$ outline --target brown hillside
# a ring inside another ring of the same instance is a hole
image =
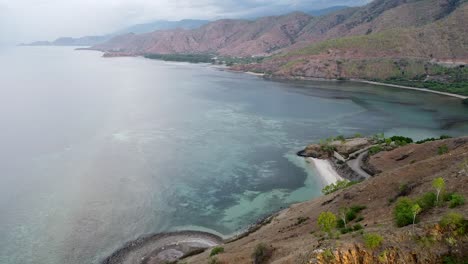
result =
[[[439,20],[451,14],[462,4],[463,0],[377,0],[365,6],[341,10],[325,16],[314,17],[298,12],[276,17],[265,17],[254,21],[242,20],[221,20],[210,23],[200,28],[192,30],[167,30],[138,35],[130,34],[117,37],[105,43],[92,47],[95,49],[110,52],[117,52],[138,55],[152,53],[164,54],[173,53],[214,53],[222,55],[236,56],[269,55],[288,50],[294,50],[329,39],[351,36],[372,34],[395,28],[419,27]],[[459,57],[460,53],[451,53],[447,55]],[[459,45],[454,42],[453,46]]]
[[[383,152],[370,161],[380,170],[384,171],[371,179],[343,190],[306,202],[297,204],[282,212],[259,230],[239,240],[223,245],[225,252],[217,256],[218,263],[252,263],[251,255],[256,245],[261,242],[274,249],[268,263],[425,263],[442,263],[442,257],[450,251],[456,255],[467,257],[468,240],[466,236],[457,239],[455,245],[450,246],[443,238],[445,234],[436,223],[448,212],[458,212],[468,217],[468,204],[452,209],[445,205],[433,208],[420,215],[420,221],[415,227],[414,234],[411,226],[397,228],[394,222],[393,211],[395,204],[391,202],[401,191],[401,186],[412,186],[406,194],[411,198],[416,198],[429,191],[433,191],[432,180],[437,177],[444,177],[447,191],[460,193],[468,198],[468,175],[459,168],[463,161],[468,160],[468,137],[456,139],[426,143],[421,145],[411,145],[388,152]],[[375,250],[371,250],[363,245],[363,236],[358,232],[348,233],[336,239],[324,239],[316,223],[320,212],[329,211],[338,214],[340,207],[349,207],[354,205],[363,205],[367,207],[360,214],[364,219],[359,222],[364,228],[364,233],[377,233],[383,237],[382,245]],[[209,251],[184,260],[188,263],[209,263]],[[448,154],[439,155],[435,150],[442,144],[448,145],[449,150]],[[324,249],[333,254],[328,261],[324,261]],[[411,156],[401,161],[396,158],[409,152]],[[431,243],[423,239],[428,237],[434,238]],[[302,222],[297,219],[308,218]]]

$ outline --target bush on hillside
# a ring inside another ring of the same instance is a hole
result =
[[[413,216],[412,207],[414,203],[411,199],[404,197],[397,199],[397,201],[394,210],[394,215],[396,223],[398,227],[402,227],[413,223]]]
[[[370,249],[374,249],[380,246],[383,240],[383,237],[378,234],[374,233],[369,233],[364,235],[364,240],[365,246],[369,248]]]
[[[453,212],[449,212],[443,217],[439,223],[442,228],[447,231],[451,232],[452,234],[457,236],[466,235],[468,230],[468,221],[459,213]]]
[[[341,180],[326,186],[322,189],[322,193],[325,194],[329,194],[337,191],[341,189],[344,189],[357,183],[359,182],[355,181]]]
[[[413,143],[413,139],[409,138],[410,137],[397,136],[393,136],[389,139],[391,139],[393,143],[394,141],[396,145],[399,146],[407,145],[408,144]]]
[[[443,145],[439,147],[438,150],[438,154],[441,155],[445,154],[449,152],[449,150],[447,146],[448,145]]]
[[[257,244],[252,255],[252,259],[254,264],[259,264],[266,263],[269,258],[271,257],[272,253],[272,248],[263,243],[258,243],[260,244]]]
[[[384,150],[383,149],[381,146],[371,146],[373,147],[369,148],[369,155],[374,155]]]
[[[463,205],[465,202],[464,197],[460,194],[454,193],[449,196],[449,206],[450,208],[454,208],[458,206]]]
[[[435,206],[436,204],[436,194],[432,192],[427,192],[429,193],[426,193],[421,197],[417,199],[416,203],[421,207],[422,211],[425,211]]]
[[[216,255],[224,252],[224,248],[219,246],[214,247],[211,251],[210,256],[214,256]]]

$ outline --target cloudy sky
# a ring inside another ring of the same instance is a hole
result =
[[[208,19],[244,17],[275,13],[283,11],[308,9],[309,10],[325,8],[330,6],[343,5],[351,6],[364,4],[370,0],[0,0],[0,43],[52,39],[62,36],[71,36],[94,35],[109,33],[133,24],[162,19],[167,20],[176,20],[188,18],[201,19]]]

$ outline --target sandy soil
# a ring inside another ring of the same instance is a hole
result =
[[[329,160],[319,159],[309,157],[307,160],[316,170],[321,179],[325,186],[336,182],[343,179],[336,171],[332,166]]]

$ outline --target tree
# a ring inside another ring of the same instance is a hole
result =
[[[421,208],[416,202],[412,207],[411,210],[413,214],[413,231],[414,233],[414,228],[416,217],[416,215],[420,213],[422,209]]]
[[[436,201],[438,205],[439,200],[439,196],[441,192],[445,187],[445,182],[443,178],[442,177],[438,177],[433,180],[432,185],[436,190],[437,192],[436,197]]]
[[[319,215],[318,220],[318,224],[321,230],[325,232],[330,236],[331,236],[331,233],[332,229],[336,227],[336,217],[333,213],[326,211],[328,212],[323,212]]]
[[[339,209],[339,215],[342,220],[344,224],[344,228],[347,228],[347,223],[346,221],[348,209],[349,208],[343,207]]]

